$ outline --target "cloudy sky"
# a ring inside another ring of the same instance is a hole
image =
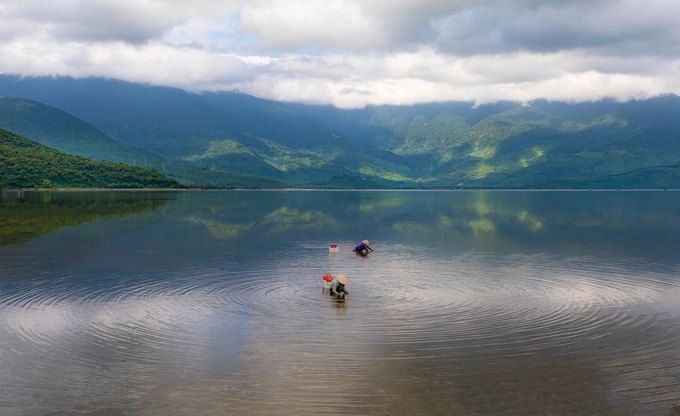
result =
[[[680,94],[680,0],[183,0],[0,0],[0,73],[30,76],[57,75],[78,77],[97,76],[182,88],[194,92],[210,90],[238,90],[263,98],[311,103],[328,103],[347,108],[376,104],[400,104],[467,99],[481,103],[503,100],[526,101],[537,98],[570,101],[596,100],[606,96],[622,100],[672,93]]]

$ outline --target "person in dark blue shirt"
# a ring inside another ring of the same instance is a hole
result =
[[[361,255],[366,255],[370,252],[374,251],[373,249],[369,247],[369,240],[363,240],[362,242],[355,247],[353,251]]]

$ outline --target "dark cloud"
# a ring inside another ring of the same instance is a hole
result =
[[[24,1],[9,1],[5,13],[8,20],[25,22],[27,34],[29,29],[34,30],[37,26],[48,37],[58,41],[79,41],[88,42],[119,41],[134,44],[139,44],[161,37],[174,26],[183,22],[186,18],[183,8],[172,8],[170,4],[161,2],[136,2],[128,0],[110,1],[63,1],[56,0],[48,2]]]
[[[462,55],[493,54],[523,51],[546,53],[577,49],[590,49],[606,55],[668,55],[677,56],[680,52],[680,24],[680,4],[673,2],[578,1],[540,2],[510,1],[468,8],[460,13],[433,20],[433,26],[438,30],[437,49]]]

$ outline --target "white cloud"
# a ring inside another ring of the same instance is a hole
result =
[[[147,83],[157,85],[168,85],[191,90],[211,89],[215,85],[222,85],[250,79],[253,75],[250,69],[253,66],[237,56],[211,53],[200,49],[176,48],[161,44],[137,46],[118,42],[87,45],[73,42],[64,44],[52,43],[44,41],[24,42],[8,45],[0,45],[0,55],[13,58],[4,63],[3,72],[31,76],[69,75],[78,78],[93,76],[121,79],[125,81]]]
[[[365,42],[382,43],[374,38],[384,36],[376,30],[376,23],[371,16],[363,15],[359,3],[347,1],[330,2],[321,0],[275,0],[266,4],[259,2],[244,7],[241,16],[241,29],[244,33],[261,40],[264,47],[289,51],[310,47],[321,49],[339,49],[352,48]]]
[[[51,2],[5,0],[0,5],[0,73],[31,75],[99,76],[183,88],[191,91],[236,89],[265,98],[353,107],[371,104],[405,104],[430,101],[469,100],[484,102],[502,99],[524,101],[536,98],[577,101],[611,97],[619,99],[680,91],[680,4],[673,0],[563,0],[550,2],[537,0],[377,0],[368,2],[357,0],[198,0],[191,3],[177,0],[58,0]]]

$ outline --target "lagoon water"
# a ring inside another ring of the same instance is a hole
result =
[[[680,192],[442,191],[209,191],[139,192],[4,192],[0,201],[0,410],[1,415],[300,415],[304,414],[381,415],[680,415]],[[348,275],[350,296],[342,303],[322,291],[323,274]],[[367,257],[355,256],[351,247],[367,238],[376,251]],[[340,253],[329,253],[328,244],[339,244]]]

